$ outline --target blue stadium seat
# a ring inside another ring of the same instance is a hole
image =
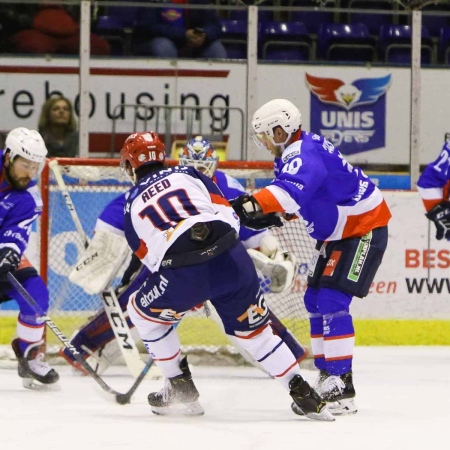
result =
[[[312,50],[311,41],[306,26],[300,22],[277,22],[274,21],[263,24],[261,34],[262,58],[266,60],[300,61],[304,61],[312,59]]]
[[[425,6],[422,10],[422,25],[426,27],[431,37],[439,37],[442,28],[450,26],[450,16],[440,14],[441,12],[450,13],[450,5],[446,5],[443,3],[436,5],[431,5]]]
[[[105,15],[99,16],[94,28],[95,33],[107,39],[110,44],[113,55],[126,55],[130,53],[132,33],[137,15],[138,9],[137,7],[110,7],[105,10]]]
[[[320,26],[318,37],[318,58],[330,61],[372,62],[376,59],[376,53],[375,40],[370,34],[366,25],[362,23],[352,24],[347,24],[325,23]]]
[[[349,0],[348,7],[351,11],[349,12],[347,17],[348,23],[363,23],[367,25],[370,34],[374,35],[378,35],[381,26],[396,23],[393,19],[397,20],[397,17],[392,14],[354,12],[352,11],[357,9],[364,10],[382,10],[393,11],[393,7],[392,2],[385,0]]]
[[[450,26],[446,26],[448,27],[443,27],[440,32],[439,41],[439,57],[443,64],[450,64]]]
[[[247,21],[243,20],[221,19],[222,29],[222,36],[221,40],[227,51],[227,57],[231,59],[247,59]]]
[[[313,11],[291,11],[289,20],[295,22],[302,22],[307,25],[309,33],[318,34],[320,25],[324,23],[331,23],[335,21],[335,17],[334,13],[329,11],[325,8],[317,8]],[[290,6],[295,7],[307,7],[309,8],[317,6],[315,3],[310,0],[291,0]],[[330,8],[336,7],[336,0],[331,0],[326,2],[326,6]]]
[[[412,27],[409,25],[389,25],[380,27],[379,46],[382,60],[386,62],[411,65],[411,47]],[[426,27],[422,26],[422,37],[421,60],[421,64],[430,64],[434,62],[433,52],[433,44]]]

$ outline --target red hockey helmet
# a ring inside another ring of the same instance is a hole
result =
[[[165,162],[165,146],[156,132],[150,131],[149,132],[135,133],[130,135],[125,141],[120,153],[121,159],[121,167],[135,183],[135,170],[146,164],[163,163]]]

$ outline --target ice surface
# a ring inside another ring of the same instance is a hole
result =
[[[206,412],[204,416],[187,418],[163,417],[153,415],[146,401],[147,394],[162,387],[163,381],[145,381],[134,395],[131,404],[123,406],[105,401],[98,393],[97,385],[91,378],[75,376],[69,367],[59,366],[61,391],[55,392],[38,392],[24,389],[15,369],[0,369],[0,450],[101,450],[133,449],[184,450],[222,449],[227,450],[291,450],[423,450],[431,448],[447,448],[450,430],[450,347],[357,347],[355,352],[354,377],[359,411],[356,415],[341,417],[331,423],[313,421],[296,416],[290,411],[290,398],[280,384],[253,368],[220,368],[193,367],[194,378],[201,395],[200,400]],[[118,391],[126,392],[134,381],[122,366],[104,374],[105,381]],[[304,370],[303,374],[308,381],[313,382],[317,373]]]

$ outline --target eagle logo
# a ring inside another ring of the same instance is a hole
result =
[[[322,102],[340,106],[348,110],[361,105],[366,105],[375,103],[379,98],[386,93],[391,81],[391,74],[380,78],[365,78],[359,79],[350,84],[346,84],[341,80],[333,78],[322,78],[306,74],[306,80],[310,89]]]

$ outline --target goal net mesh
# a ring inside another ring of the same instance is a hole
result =
[[[51,170],[46,166],[42,179],[42,193],[49,206],[47,218],[45,214],[39,222],[40,246],[40,274],[46,274],[50,296],[50,306],[49,315],[68,338],[103,306],[99,296],[86,294],[82,289],[69,281],[68,276],[84,247],[83,237],[79,235],[62,193]],[[104,160],[58,159],[59,166],[75,209],[86,235],[91,239],[98,216],[109,202],[132,186],[120,169],[117,160]],[[275,294],[269,292],[269,281],[261,275],[260,279],[269,307],[305,347],[310,347],[308,318],[303,301],[309,262],[314,248],[314,242],[307,233],[301,220],[286,222],[283,227],[270,230],[279,239],[283,248],[295,254],[300,267],[291,290]],[[216,322],[207,316],[203,309],[187,313],[178,327],[183,352],[213,363],[225,359],[240,361],[237,350],[232,346]],[[238,179],[249,193],[266,186],[274,176],[269,163],[231,163],[221,163],[220,169]],[[56,353],[60,346],[58,341],[51,333],[47,333],[48,353]],[[117,286],[128,262],[125,262],[112,287]]]

